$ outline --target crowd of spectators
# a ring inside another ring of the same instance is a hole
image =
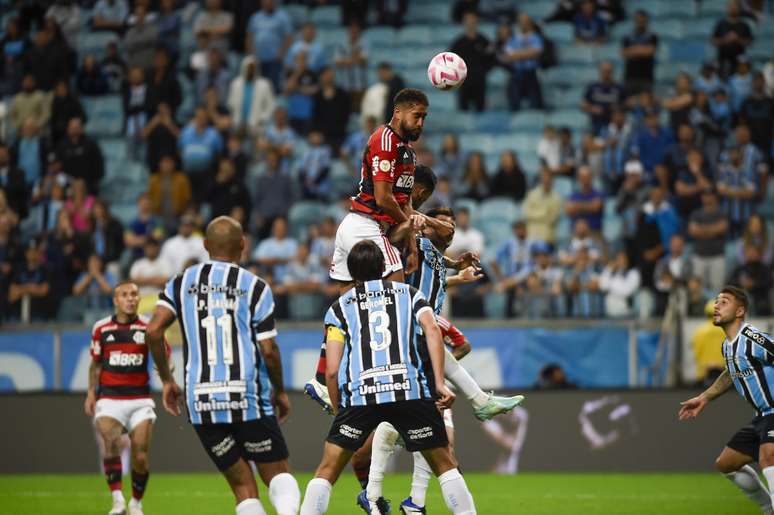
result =
[[[29,298],[33,319],[49,319],[109,307],[109,291],[122,278],[136,280],[146,296],[191,262],[206,259],[201,230],[216,215],[231,215],[243,223],[250,234],[242,262],[271,281],[277,294],[279,317],[293,314],[293,298],[328,297],[336,292],[327,275],[338,220],[322,213],[299,234],[287,224],[291,206],[298,200],[322,201],[344,213],[348,206],[332,180],[332,166],[341,161],[352,171],[351,188],[356,188],[360,156],[370,133],[392,113],[391,99],[406,83],[392,64],[372,62],[363,33],[370,23],[400,28],[409,23],[407,1],[338,1],[347,35],[333,49],[321,43],[313,23],[295,26],[280,1],[179,0],[16,1],[7,12],[0,45],[0,94],[5,100],[5,140],[0,145],[0,318],[17,318]],[[759,70],[744,52],[754,38],[749,15],[733,0],[710,38],[718,53],[696,76],[680,73],[670,94],[658,96],[653,88],[659,39],[647,13],[613,0],[561,1],[545,21],[518,12],[518,2],[461,0],[450,6],[459,33],[449,35],[449,47],[469,63],[469,77],[457,93],[459,110],[486,111],[488,100],[487,75],[497,66],[510,73],[507,95],[509,108],[549,109],[541,88],[541,69],[557,62],[556,46],[543,32],[548,23],[572,23],[576,45],[600,45],[611,40],[611,26],[629,17],[634,29],[621,40],[622,77],[617,77],[614,62],[600,62],[598,79],[589,85],[577,109],[588,116],[588,131],[546,125],[536,150],[540,169],[526,170],[515,150],[504,151],[491,174],[481,151],[464,152],[456,134],[446,135],[439,150],[417,141],[418,160],[436,170],[439,185],[427,205],[460,205],[451,255],[469,250],[484,253],[487,279],[450,290],[454,316],[484,316],[486,292],[503,293],[508,317],[628,317],[661,314],[675,288],[685,289],[689,312],[701,314],[706,299],[727,279],[750,290],[756,314],[769,314],[774,252],[765,219],[757,214],[766,197],[772,152],[774,64]],[[132,221],[124,225],[111,212],[111,201],[100,188],[109,156],[88,128],[83,99],[107,95],[120,97],[127,159],[145,165],[150,174]],[[473,205],[497,197],[522,207],[511,237],[501,242],[486,241]],[[82,51],[78,37],[86,29],[115,35],[100,55]],[[604,222],[611,206],[622,227],[619,241],[605,241]],[[500,23],[494,41],[479,31],[480,20]],[[186,48],[181,33],[193,26],[194,47]],[[569,240],[557,237],[561,223],[572,226]],[[558,193],[557,183],[571,183],[570,194]],[[369,82],[369,70],[376,70],[376,82]]]

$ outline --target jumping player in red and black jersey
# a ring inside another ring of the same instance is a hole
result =
[[[132,498],[129,504],[129,515],[143,515],[141,501],[149,478],[148,455],[153,423],[156,418],[154,401],[150,397],[150,380],[148,368],[148,349],[145,343],[147,321],[138,315],[139,291],[136,284],[128,282],[117,285],[114,293],[115,315],[98,321],[94,326],[92,334],[91,351],[92,360],[89,370],[89,387],[84,409],[87,416],[94,417],[97,430],[104,443],[103,467],[113,498],[113,505],[109,515],[126,514],[126,505],[122,491],[121,438],[124,431],[128,432],[131,444]],[[167,344],[166,348],[168,356],[171,350]]]

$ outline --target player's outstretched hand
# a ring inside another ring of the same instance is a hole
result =
[[[290,402],[286,392],[282,392],[278,393],[274,393],[272,403],[277,413],[277,417],[280,424],[284,423],[287,419],[291,410]]]
[[[463,253],[458,257],[457,261],[457,265],[458,271],[472,266],[480,270],[480,254],[477,252],[468,251]]]
[[[441,385],[436,389],[438,397],[436,404],[440,409],[450,409],[455,400],[456,396],[449,388],[444,385]]]
[[[89,393],[86,398],[84,405],[84,411],[86,415],[90,418],[94,416],[95,411],[96,399],[93,394]]]
[[[415,213],[410,215],[410,219],[412,227],[415,231],[420,231],[425,227],[426,223],[426,215],[419,213]]]
[[[681,403],[681,408],[679,412],[679,420],[683,421],[696,418],[709,402],[706,397],[700,395],[682,402]]]
[[[174,416],[179,416],[181,413],[182,391],[178,385],[173,381],[163,383],[163,392],[162,396],[163,400],[163,405],[167,412]]]
[[[469,282],[474,282],[480,280],[483,276],[482,270],[474,266],[469,266],[460,271],[459,276],[461,281],[466,283]]]

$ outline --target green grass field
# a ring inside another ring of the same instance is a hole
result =
[[[522,474],[515,477],[468,473],[465,477],[474,495],[479,515],[519,514],[534,515],[550,514],[681,515],[740,515],[760,513],[752,503],[718,474]],[[0,515],[105,515],[109,509],[109,496],[103,478],[97,475],[0,476]],[[216,474],[153,474],[143,503],[146,515],[226,515],[234,513],[232,499],[224,480]],[[345,475],[334,488],[329,513],[336,515],[354,515],[362,512],[354,506],[354,500],[358,490],[353,476]],[[385,484],[385,496],[392,499],[396,514],[398,503],[408,494],[410,475],[390,475]],[[447,513],[437,483],[433,483],[428,494],[428,513]],[[302,492],[311,475],[299,473],[298,477]],[[274,513],[267,501],[263,500],[268,513]],[[129,484],[124,480],[125,490],[129,494]],[[266,489],[261,485],[261,495],[265,496]]]

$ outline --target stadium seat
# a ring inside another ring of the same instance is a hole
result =
[[[592,64],[595,60],[595,53],[591,46],[583,45],[564,45],[559,48],[559,60],[562,65],[567,64]]]
[[[707,41],[709,40],[711,35],[718,20],[714,17],[703,18],[692,18],[689,23],[686,24],[682,32],[682,36],[686,38],[693,38],[698,40]]]
[[[567,216],[561,216],[558,222],[555,233],[556,242],[559,247],[566,245],[571,239],[571,219]]]
[[[557,127],[566,126],[574,130],[584,130],[589,124],[587,115],[576,108],[577,109],[572,109],[560,110],[550,113],[546,122]]]
[[[291,235],[296,238],[300,237],[308,226],[319,220],[325,208],[324,203],[313,201],[299,201],[292,205],[289,212],[288,219]]]
[[[614,215],[616,216],[605,216],[603,223],[603,237],[606,242],[615,242],[621,239],[623,228],[623,222],[620,216]]]
[[[670,61],[675,61],[693,63],[702,63],[710,54],[709,48],[707,43],[703,41],[685,40],[684,41],[674,42],[670,43],[668,47],[668,53]]]
[[[507,87],[510,78],[510,74],[502,68],[498,68],[500,67],[494,69],[488,74],[487,79],[487,84],[488,88],[497,87]]]
[[[84,57],[90,55],[95,55],[99,61],[105,54],[105,50],[108,43],[112,41],[119,42],[120,38],[118,35],[112,32],[85,32],[80,33],[79,42],[79,53]]]
[[[285,10],[291,19],[294,25],[298,26],[308,20],[308,15],[309,11],[307,7],[303,5],[290,4],[283,6],[283,10]]]
[[[544,111],[536,110],[522,110],[511,115],[509,125],[511,130],[524,132],[541,133],[545,124],[546,116]]]
[[[377,26],[377,27],[370,28],[363,33],[363,39],[369,44],[372,49],[382,47],[392,47],[396,42],[397,38],[396,31],[390,27]]]
[[[82,97],[82,103],[88,117],[87,128],[87,132],[100,136],[116,136],[121,134],[123,130],[122,109],[120,97],[117,95],[107,95],[102,97]]]
[[[475,130],[485,132],[502,132],[504,128],[508,127],[510,120],[510,113],[502,111],[484,111],[486,112],[478,113],[475,117]]]
[[[553,23],[547,25],[544,29],[545,35],[559,45],[573,43],[574,39],[574,29],[570,24],[562,23]]]
[[[127,157],[127,144],[125,140],[120,138],[100,138],[99,142],[103,155],[108,158],[109,162],[116,161],[124,161]]]
[[[499,245],[504,241],[511,237],[512,231],[511,224],[503,220],[486,220],[483,216],[479,216],[477,221],[476,226],[484,235],[484,241],[489,245]]]
[[[477,201],[472,199],[466,198],[459,198],[454,201],[454,209],[458,211],[461,209],[465,209],[469,212],[471,221],[477,220],[478,216],[479,209],[479,205]]]
[[[426,46],[432,44],[434,41],[431,27],[420,25],[412,25],[404,27],[397,32],[397,38],[400,45],[404,46]],[[432,56],[427,57],[428,63]],[[446,30],[443,34],[450,34]]]
[[[322,295],[317,294],[303,293],[296,293],[288,297],[288,306],[291,319],[305,320],[318,319],[324,310]]]
[[[573,189],[572,179],[565,177],[556,177],[553,182],[553,189],[557,194],[560,198],[564,199],[568,197],[572,193]]]
[[[618,41],[614,41],[598,47],[593,47],[592,52],[593,58],[593,62],[597,63],[604,60],[615,61],[619,61],[621,58],[621,47]]]
[[[518,10],[527,14],[535,21],[539,21],[549,16],[555,10],[555,2],[551,2],[543,0],[532,0],[525,2],[519,2]]]
[[[341,18],[341,12],[339,8],[335,6],[322,6],[312,9],[309,15],[309,20],[317,27],[334,27],[339,26]]]
[[[613,25],[611,32],[611,41],[619,41],[625,36],[632,33],[633,29],[633,22],[630,20],[624,20]]]
[[[432,107],[433,112],[438,111],[456,111],[457,103],[456,95],[450,94],[446,92],[438,90],[427,90],[428,98]],[[422,72],[424,73],[424,68],[422,68]]]
[[[484,201],[480,204],[478,215],[481,220],[501,220],[510,224],[520,218],[521,214],[521,206],[516,203],[512,200],[508,198],[499,198],[495,197]]]
[[[319,42],[332,50],[328,55],[333,55],[333,51],[337,46],[346,42],[347,40],[347,30],[341,27],[332,27],[330,28],[320,28],[317,32]]]
[[[407,13],[407,19],[411,19],[413,23],[434,24],[441,20],[445,20],[449,18],[451,8],[450,4],[443,2],[435,2],[428,0],[418,2],[410,2]]]

